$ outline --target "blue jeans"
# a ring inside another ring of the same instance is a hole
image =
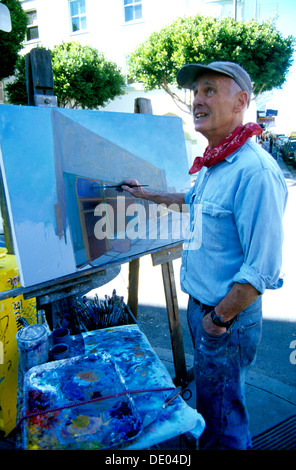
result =
[[[205,313],[204,309],[190,297],[188,305],[188,322],[194,344],[194,369],[197,399],[197,411],[205,418],[206,427],[199,440],[199,449],[232,449],[243,450],[251,448],[251,440],[249,430],[249,419],[245,401],[245,379],[247,371],[255,359],[257,347],[261,339],[262,323],[262,301],[261,297],[237,316],[228,331],[218,336],[207,333],[202,326],[202,319]]]

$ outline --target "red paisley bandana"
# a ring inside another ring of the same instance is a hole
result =
[[[222,161],[245,143],[248,138],[262,133],[262,128],[258,124],[252,123],[247,123],[246,125],[242,125],[237,127],[237,128],[215,147],[211,149],[208,146],[205,150],[203,157],[196,157],[192,166],[190,170],[189,169],[189,174],[193,174],[201,170],[204,166],[209,167],[218,163]]]

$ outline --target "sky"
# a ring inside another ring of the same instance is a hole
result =
[[[276,119],[276,127],[279,132],[288,134],[294,130],[296,131],[296,86],[296,50],[294,56],[294,63],[290,69],[287,79],[282,88],[278,90],[274,90],[272,98],[267,104],[267,108],[276,109],[278,110],[278,116]],[[296,37],[296,0],[278,0],[278,12],[279,16],[276,23],[277,28],[283,35],[285,37],[292,35]]]

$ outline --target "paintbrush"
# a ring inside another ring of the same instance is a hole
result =
[[[28,321],[23,317],[21,316],[17,316],[19,317],[16,317],[17,328],[18,330],[22,328],[30,325]]]
[[[105,295],[105,300],[99,300],[97,293],[92,301],[83,296],[82,302],[77,302],[75,310],[81,324],[88,330],[110,327],[122,324],[127,324],[127,320],[129,312],[127,306],[123,301],[123,297],[119,297],[114,289],[111,297]]]
[[[146,184],[142,184],[136,185],[124,183],[121,183],[117,185],[103,185],[104,189],[114,188],[118,191],[121,192],[124,190],[121,187],[124,185],[129,187],[130,188],[146,187],[150,186]]]
[[[174,399],[180,394],[181,394],[183,390],[181,386],[180,386],[170,394],[162,405],[163,410],[164,409],[171,404]]]
[[[150,409],[145,416],[142,423],[142,429],[146,428],[156,421],[156,420],[160,418],[163,411],[181,394],[183,390],[181,386],[180,386],[173,390],[173,391],[166,399],[164,403],[162,404],[160,409],[153,410]]]

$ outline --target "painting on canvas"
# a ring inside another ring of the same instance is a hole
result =
[[[115,263],[119,264],[150,251],[165,247],[184,239],[184,222],[181,214],[142,200],[134,198],[126,192],[121,192],[115,187],[127,179],[136,179],[153,190],[164,191],[186,192],[190,187],[187,156],[181,119],[175,117],[53,108],[9,106],[3,105],[0,109],[0,161],[13,238],[14,247],[23,287],[30,286],[66,276],[92,267],[107,266]]]

